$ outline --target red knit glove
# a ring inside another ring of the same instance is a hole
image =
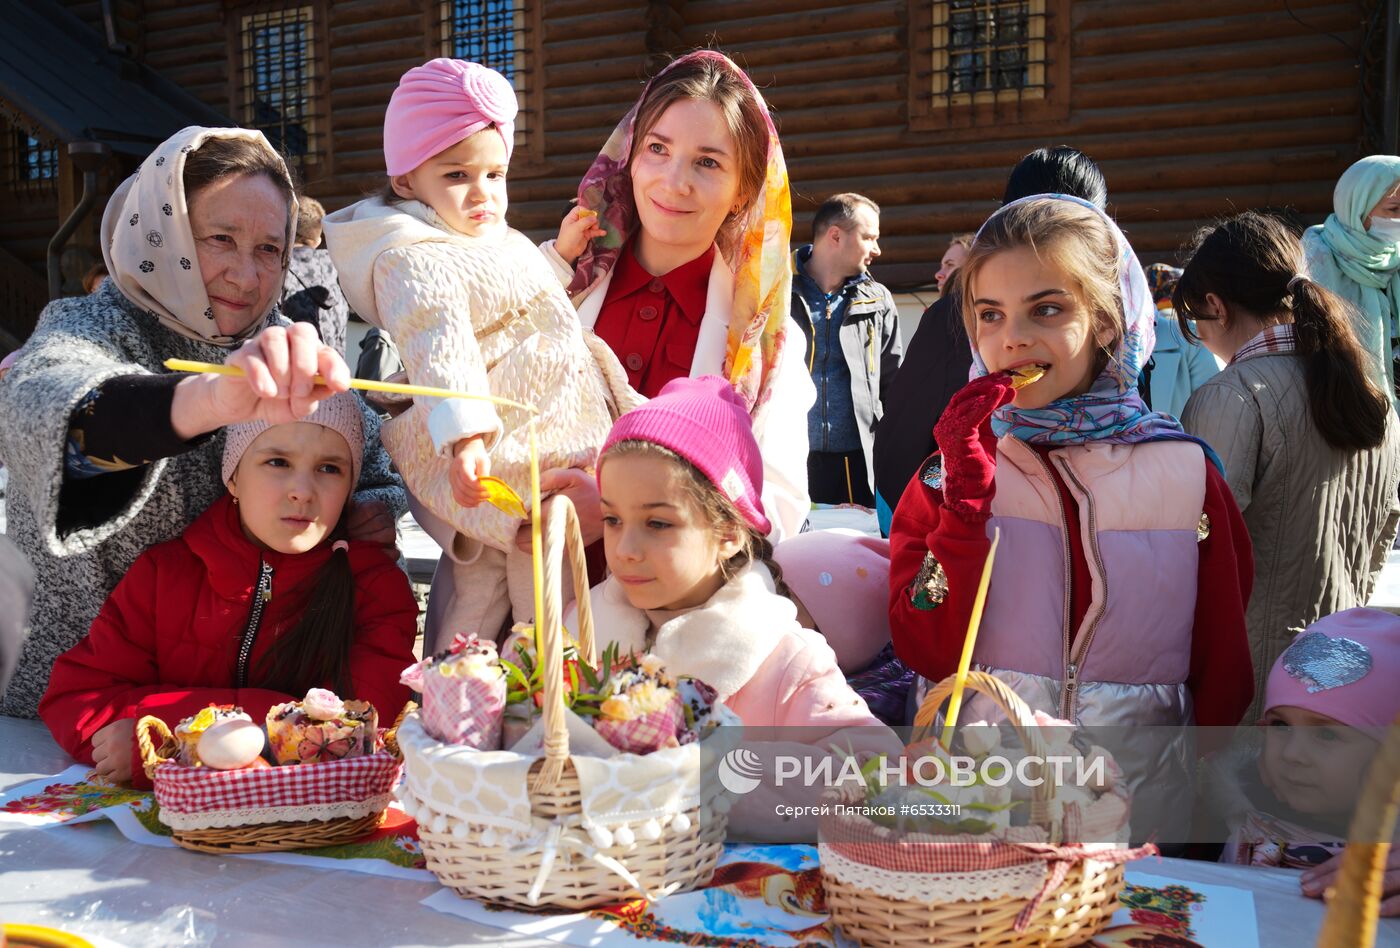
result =
[[[934,436],[943,458],[943,507],[970,522],[984,523],[990,516],[994,489],[996,438],[991,429],[990,418],[996,409],[1012,401],[1014,394],[1011,375],[1004,371],[972,380],[954,395],[935,425]]]

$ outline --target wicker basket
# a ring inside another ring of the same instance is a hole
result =
[[[531,822],[550,840],[542,845],[499,845],[492,831],[455,816],[434,815],[422,801],[405,799],[405,807],[419,819],[419,834],[427,865],[443,884],[466,897],[504,905],[580,909],[640,897],[651,898],[696,887],[709,879],[720,856],[727,823],[718,788],[662,826],[658,839],[645,839],[639,834],[625,846],[594,838],[592,846],[569,845],[569,839],[583,836],[581,786],[569,749],[563,682],[563,633],[560,621],[562,559],[568,553],[575,590],[589,589],[576,513],[569,499],[556,494],[545,502],[543,617],[540,626],[544,689],[543,698],[544,755],[528,766],[528,793]],[[591,664],[596,662],[592,617],[587,594],[577,596],[580,655]],[[405,743],[410,775],[415,771],[414,749]],[[511,758],[511,751],[482,753],[479,758]],[[680,748],[699,757],[699,743]],[[470,765],[477,757],[457,757]]]
[[[1124,885],[1122,864],[1088,858],[1072,863],[1061,882],[1048,891],[1033,908],[1019,931],[1015,925],[1032,903],[1032,898],[1012,896],[962,901],[922,902],[874,891],[851,878],[838,878],[830,864],[836,861],[823,858],[823,880],[832,921],[847,936],[869,946],[955,945],[982,948],[1034,948],[1081,945],[1105,927],[1117,906],[1117,897]],[[1029,755],[1044,757],[1047,751],[1028,707],[1008,686],[991,675],[970,671],[965,687],[990,697],[1014,725]],[[1044,829],[1051,843],[1058,843],[1059,826],[1051,817],[1054,787],[1048,778],[1033,788],[1029,822]],[[916,727],[926,728],[953,689],[953,677],[941,681],[929,694],[916,717]]]
[[[1387,860],[1400,811],[1400,716],[1389,729],[1379,753],[1370,768],[1348,836],[1351,841],[1345,848],[1338,878],[1317,943],[1320,948],[1369,948],[1376,943],[1378,918]]]
[[[203,828],[171,828],[171,839],[182,848],[209,853],[250,853],[305,849],[351,843],[373,832],[383,821],[385,807],[367,798],[361,808],[369,811],[360,815],[325,819],[251,823]],[[145,772],[159,790],[162,779],[161,768],[175,755],[176,743],[164,720],[146,715],[137,724],[137,740]],[[399,723],[414,706],[411,702],[404,708],[395,724],[385,735],[386,754],[375,754],[386,758],[385,768],[391,767],[396,778],[401,756],[394,737]],[[278,767],[246,772],[243,779],[252,781],[269,780]],[[341,763],[334,762],[296,765],[300,768],[322,768]],[[159,747],[152,739],[153,732],[160,738]]]

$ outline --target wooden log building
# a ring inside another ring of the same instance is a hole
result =
[[[1109,182],[1113,209],[1145,260],[1168,259],[1194,228],[1215,216],[1250,207],[1290,208],[1304,224],[1323,219],[1339,172],[1395,135],[1393,90],[1383,95],[1385,50],[1399,39],[1385,21],[1386,0],[1219,0],[1206,6],[1167,0],[305,0],[29,0],[89,51],[82,68],[117,80],[154,73],[165,84],[147,94],[167,97],[166,134],[181,126],[175,115],[261,127],[298,167],[308,192],[335,210],[382,184],[381,128],[384,109],[401,72],[437,54],[480,60],[510,75],[520,92],[522,112],[510,188],[510,223],[536,237],[552,234],[583,172],[644,81],[669,56],[703,45],[722,49],[746,66],[776,112],[793,185],[795,242],[810,240],[810,214],[825,196],[858,190],[881,204],[882,255],[874,274],[897,289],[927,286],[950,234],[974,229],[997,204],[1010,165],[1041,145],[1073,144],[1100,162]],[[0,198],[0,325],[18,340],[28,334],[43,298],[46,248],[82,192],[67,144],[141,125],[138,114],[115,114],[78,133],[26,107],[12,57],[0,49],[0,114],[5,142]],[[95,258],[103,199],[152,144],[130,134],[106,161],[97,185],[104,196],[68,241],[63,290],[73,292],[78,269]],[[48,65],[57,81],[71,65],[55,54]]]

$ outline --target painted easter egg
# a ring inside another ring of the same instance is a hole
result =
[[[201,762],[211,768],[221,770],[233,770],[250,766],[261,757],[265,739],[263,729],[249,720],[228,720],[216,724],[205,731],[198,741],[196,752]]]

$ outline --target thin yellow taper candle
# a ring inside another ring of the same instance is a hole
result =
[[[370,378],[350,378],[350,387],[367,392],[388,392],[394,395],[420,395],[426,398],[461,398],[518,408],[534,416],[540,412],[535,406],[492,395],[477,395],[471,392],[459,392],[449,388],[434,388],[430,385],[406,385],[399,382],[383,382]],[[219,365],[215,363],[197,363],[186,358],[166,358],[164,367],[173,372],[197,372],[208,375],[230,375],[241,377],[247,373],[236,365]],[[487,500],[491,505],[510,514],[518,514],[519,499],[509,485],[499,478],[485,478],[491,485]],[[539,521],[539,459],[535,452],[535,419],[528,425],[531,432],[531,461],[535,475],[533,506],[535,510],[535,521]],[[317,374],[314,380],[316,385],[326,385],[326,380]],[[536,580],[535,598],[539,599],[539,584]],[[539,547],[539,536],[535,536],[535,545]],[[540,609],[536,603],[536,616]]]
[[[543,620],[543,581],[540,474],[538,458],[536,423],[532,417],[528,426],[530,459],[531,553],[533,580],[535,652],[538,661],[542,661],[542,635],[540,624]]]
[[[968,627],[940,742],[946,750],[950,748],[955,726],[961,707],[963,695],[991,577],[993,564],[999,542],[1000,529],[996,526],[987,556],[974,602]]]
[[[499,405],[521,409],[533,415],[537,413],[537,409],[531,405],[499,397],[426,386],[353,378],[349,387],[354,389],[412,396],[447,398],[459,398],[492,402]],[[177,359],[164,360],[164,366],[173,371],[221,375],[239,377],[244,376],[245,372],[240,367]],[[314,378],[315,384],[324,385],[326,381],[319,375]]]

